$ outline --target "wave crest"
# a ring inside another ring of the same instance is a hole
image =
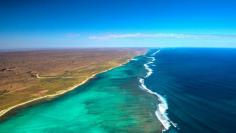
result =
[[[144,64],[145,69],[147,70],[147,74],[146,74],[145,78],[141,78],[140,77],[139,81],[141,84],[141,86],[140,87],[147,92],[156,96],[157,96],[159,103],[157,105],[157,111],[156,109],[155,114],[158,119],[162,124],[165,129],[163,129],[163,131],[167,131],[171,126],[172,124],[175,128],[176,126],[176,124],[171,121],[168,117],[166,112],[168,108],[168,105],[166,99],[164,97],[157,93],[152,91],[153,90],[148,89],[144,82],[146,78],[147,78],[152,75],[153,71],[149,66],[149,64],[151,64],[156,60],[155,57],[146,57],[148,58],[152,59],[151,60]],[[154,56],[159,52],[161,51],[159,50],[158,50],[152,54],[150,55]]]

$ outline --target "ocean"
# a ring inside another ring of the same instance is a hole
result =
[[[153,73],[149,78],[147,78],[145,83],[148,88],[162,96],[168,105],[168,109],[166,110],[166,114],[169,120],[175,124],[170,124],[169,133],[170,131],[185,133],[236,133],[236,49],[200,48],[177,48],[175,49],[171,48],[169,49],[162,49],[156,54],[152,55],[156,50],[150,50],[148,57],[155,57],[155,61],[149,66]]]
[[[72,91],[60,97],[29,107],[19,110],[7,119],[0,122],[0,133],[23,133],[32,132],[36,133],[55,132],[104,133],[123,132],[136,133],[156,133],[160,132],[171,133],[232,133],[236,132],[236,63],[236,49],[184,48],[166,48],[164,49],[151,49],[144,55],[136,57],[126,64],[106,72],[97,75],[86,83]]]

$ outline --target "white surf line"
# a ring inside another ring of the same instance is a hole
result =
[[[150,60],[152,61],[147,62],[149,63],[144,64],[145,69],[147,69],[147,71],[148,71],[146,76],[144,77],[146,78],[150,76],[153,72],[153,70],[147,65],[154,63],[155,59],[154,57],[147,57],[152,59]]]
[[[154,56],[161,51],[159,50],[161,49],[158,50],[150,55]]]
[[[144,78],[140,78],[139,81],[141,84],[142,85],[140,87],[144,90],[149,93],[157,96],[160,103],[157,104],[157,111],[156,109],[155,114],[159,121],[161,122],[165,129],[163,129],[163,132],[168,130],[172,124],[175,128],[177,125],[169,119],[166,112],[168,108],[168,105],[165,98],[158,94],[159,93],[154,92],[147,88],[144,82]],[[147,78],[153,73],[153,71],[149,66],[149,64],[152,64],[155,59],[154,57],[147,57],[153,59],[145,64],[144,65],[145,69],[148,71],[146,76],[144,77]],[[161,51],[159,50],[155,52],[151,55],[155,54],[154,55],[158,53],[159,52]]]
[[[166,117],[165,112],[168,108],[167,104],[164,99],[163,97],[158,94],[148,89],[144,83],[144,79],[142,78],[140,78],[139,81],[141,84],[141,88],[145,91],[149,93],[157,96],[158,97],[158,101],[161,102],[157,104],[157,111],[156,109],[155,114],[159,121],[161,122],[165,129],[162,131],[165,131],[169,129],[171,125],[169,120],[167,116]]]

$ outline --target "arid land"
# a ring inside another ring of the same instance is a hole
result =
[[[146,49],[124,49],[83,49],[51,50],[28,51],[16,52],[4,52],[0,53],[0,116],[4,115],[8,112],[14,109],[36,101],[42,100],[55,97],[55,96],[63,94],[73,89],[81,84],[85,82],[96,74],[110,69],[119,65],[125,63],[130,59],[134,57],[145,53]]]

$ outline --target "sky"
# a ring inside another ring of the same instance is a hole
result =
[[[51,48],[94,47],[236,47],[236,0],[0,0],[0,49]]]

